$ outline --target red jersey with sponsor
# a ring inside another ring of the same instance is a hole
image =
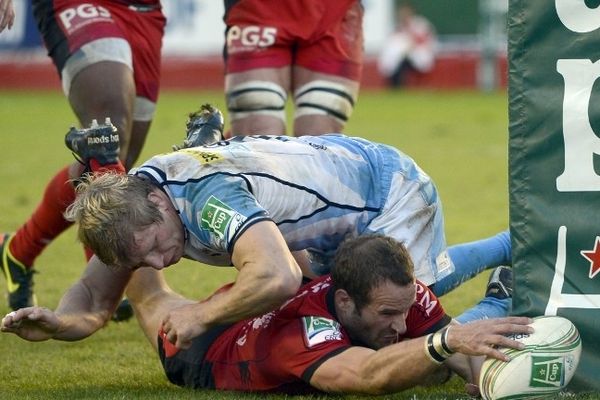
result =
[[[246,391],[273,391],[295,393],[314,391],[309,382],[315,370],[325,361],[353,345],[348,334],[336,319],[331,278],[326,276],[302,286],[296,296],[277,310],[253,319],[236,323],[208,341],[202,337],[198,339],[205,344],[205,349],[197,348],[178,352],[167,340],[159,340],[159,349],[167,375],[172,382],[184,386]],[[407,332],[401,339],[418,337],[437,330],[450,322],[450,317],[446,315],[437,298],[425,285],[417,282],[416,300],[409,312],[407,319]],[[203,359],[198,359],[198,352],[204,352]]]
[[[227,26],[225,53],[227,73],[237,73],[259,68],[280,68],[294,64],[318,72],[340,76],[354,80],[359,80],[362,72],[363,46],[363,33],[362,28],[363,10],[360,0],[338,0],[334,1],[312,0],[239,0],[225,2],[226,10],[224,20]]]

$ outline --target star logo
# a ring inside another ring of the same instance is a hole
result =
[[[580,251],[580,254],[590,262],[590,267],[589,278],[591,279],[595,277],[600,271],[600,236],[597,236],[595,241],[594,250],[583,251],[585,250]]]

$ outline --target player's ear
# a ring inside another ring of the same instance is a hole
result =
[[[148,194],[148,199],[153,203],[160,209],[164,209],[168,208],[167,202],[169,202],[168,197],[158,189],[154,190]]]
[[[337,310],[346,313],[344,314],[349,314],[353,312],[355,308],[355,304],[353,300],[347,292],[343,289],[337,289],[334,295],[334,299]]]

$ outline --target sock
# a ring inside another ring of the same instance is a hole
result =
[[[439,297],[449,292],[464,282],[472,278],[484,270],[501,265],[512,265],[511,252],[511,244],[509,231],[504,231],[489,238],[448,247],[448,255],[453,262],[455,267],[455,272],[443,279],[437,282],[433,286],[434,294]]]
[[[123,164],[119,160],[115,163],[108,164],[104,165],[100,164],[97,160],[93,158],[89,160],[89,165],[92,172],[103,174],[101,173],[113,172],[121,174],[125,174],[126,170]]]
[[[86,246],[84,246],[83,248],[84,250],[84,254],[87,262],[88,261],[89,261],[94,254],[92,250]]]
[[[64,219],[63,213],[75,198],[74,188],[69,179],[68,167],[65,167],[57,173],[53,179],[49,182],[46,188],[41,202],[34,212],[21,228],[16,231],[15,235],[11,241],[9,249],[14,257],[24,265],[30,269],[33,265],[34,261],[48,244],[73,223]]]
[[[478,320],[504,317],[508,316],[511,310],[512,302],[512,298],[499,299],[491,296],[486,296],[478,304],[464,312],[455,319],[462,324]]]

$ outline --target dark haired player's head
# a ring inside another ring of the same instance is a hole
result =
[[[332,273],[332,278],[336,288],[345,290],[352,298],[358,310],[370,301],[369,297],[371,290],[385,281],[389,281],[399,286],[403,286],[414,283],[414,267],[411,259],[404,245],[392,238],[380,235],[367,235],[345,240],[336,252],[334,267]]]
[[[375,350],[396,342],[407,331],[406,318],[416,298],[416,289],[413,263],[404,245],[391,238],[378,235],[359,237],[347,240],[340,246],[336,254],[332,277],[334,288],[334,302],[338,320],[355,343]]]

